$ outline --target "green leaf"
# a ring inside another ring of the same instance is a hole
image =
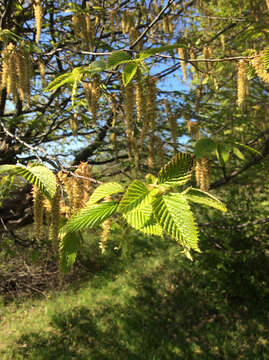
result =
[[[146,197],[149,193],[149,191],[147,188],[142,182],[138,180],[134,180],[130,185],[128,188],[119,205],[118,210],[121,213],[126,213],[132,210],[141,204],[141,203]]]
[[[186,246],[196,251],[200,252],[198,245],[198,233],[197,226],[194,219],[191,209],[184,195],[177,193],[172,193],[164,195],[158,197],[152,202],[152,206],[155,217],[164,230],[172,237],[176,239],[181,245]]]
[[[47,197],[51,199],[54,195],[56,191],[57,182],[55,176],[52,171],[47,168],[46,166],[37,164],[39,165],[34,165],[29,168],[24,167],[15,165],[4,165],[0,166],[0,172],[8,172],[12,175],[16,175],[21,176],[33,185],[37,186],[44,194]]]
[[[83,69],[83,73],[89,73],[89,74],[102,72],[103,71],[106,69],[106,63],[104,61],[100,60],[95,60],[97,61],[94,61],[88,66],[84,68]]]
[[[79,249],[81,242],[82,238],[80,233],[79,232],[77,232],[72,233],[64,233],[60,234],[60,242],[59,246],[60,252],[60,267],[63,272],[67,272],[70,270],[74,263],[76,259],[77,253]]]
[[[246,150],[251,153],[260,157],[262,157],[262,153],[251,147],[247,145],[241,143],[235,142],[235,144],[241,147],[245,150]]]
[[[125,66],[123,71],[122,76],[123,85],[125,86],[129,85],[127,84],[132,80],[136,73],[138,68],[138,65],[134,63],[130,63]]]
[[[90,198],[87,204],[87,207],[89,204],[89,206],[96,203],[102,199],[113,194],[121,192],[124,192],[124,190],[123,186],[116,182],[109,182],[99,186],[99,187],[95,189]]]
[[[185,40],[181,42],[176,44],[157,47],[144,50],[139,53],[139,59],[142,60],[143,60],[151,56],[159,53],[168,51],[179,48],[184,47],[186,47],[186,42]]]
[[[16,169],[19,167],[16,165],[12,165],[6,164],[8,165],[1,165],[0,168],[0,174],[8,172],[9,174],[13,172],[13,170],[15,174],[16,173]]]
[[[195,153],[196,158],[199,159],[206,156],[210,155],[211,153],[216,151],[217,145],[212,139],[208,138],[203,138],[196,142],[194,151]]]
[[[85,229],[89,229],[99,225],[102,223],[116,211],[119,202],[101,202],[103,203],[87,206],[85,207],[71,217],[65,225],[63,229],[66,233],[85,230]]]
[[[218,144],[217,147],[216,153],[218,160],[222,167],[226,162],[228,162],[229,158],[230,146],[225,145],[221,144]]]
[[[150,235],[162,235],[162,229],[156,221],[153,214],[151,203],[154,199],[155,189],[151,191],[147,193],[145,197],[143,197],[141,201],[137,203],[135,207],[134,207],[129,211],[124,213],[123,216],[126,220],[129,225],[138,230]]]
[[[234,148],[232,149],[234,154],[241,160],[245,160],[245,158],[241,151],[237,148],[236,147],[232,147]]]
[[[51,82],[50,83],[44,91],[46,92],[50,92],[64,85],[65,84],[69,83],[73,83],[73,76],[72,72],[70,72],[62,74],[57,77]]]
[[[124,51],[114,51],[109,57],[107,61],[107,69],[110,70],[116,67],[121,64],[126,63],[130,60],[131,60],[131,56],[128,52]]]
[[[146,183],[149,184],[157,184],[158,178],[151,174],[147,174],[145,177]]]
[[[226,212],[227,210],[226,206],[218,199],[209,193],[201,190],[199,189],[195,189],[191,188],[193,189],[188,190],[185,195],[187,199],[188,200],[192,202],[197,203],[211,207],[212,207],[221,211]]]
[[[264,62],[264,66],[265,70],[267,70],[268,72],[269,68],[269,46],[267,46],[264,51],[264,55],[263,58]]]
[[[191,154],[183,153],[178,153],[173,159],[160,170],[158,177],[158,182],[161,184],[182,185],[186,183],[190,180],[193,166],[193,157]]]
[[[146,212],[146,208],[136,209],[127,213],[123,215],[129,225],[133,227],[133,228],[142,232],[149,235],[154,235],[161,236],[163,231],[162,228],[157,222],[152,213],[152,209],[150,206],[148,213]]]

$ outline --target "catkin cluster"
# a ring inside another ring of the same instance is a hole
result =
[[[134,17],[132,13],[127,10],[126,9],[123,13],[121,21],[121,26],[123,34],[128,34],[133,28],[134,30]]]
[[[75,171],[73,176],[71,177],[61,171],[57,175],[60,181],[63,185],[65,191],[67,195],[67,201],[62,201],[60,204],[60,213],[67,218],[74,213],[86,205],[87,201],[88,201],[91,190],[90,171],[87,163],[83,162],[79,166]]]
[[[246,63],[244,60],[240,60],[238,63],[238,67],[237,86],[237,103],[239,108],[242,109],[245,98],[247,91],[247,74]]]
[[[93,81],[88,83],[86,82],[83,83],[86,98],[88,105],[88,109],[89,111],[92,115],[92,120],[94,125],[96,125],[97,115],[98,110],[99,106],[99,99],[101,95],[100,86],[100,77],[99,75],[95,75],[92,80]]]
[[[173,37],[174,29],[174,25],[172,20],[172,16],[165,16],[162,21],[162,28],[163,32],[169,35],[169,38],[171,38]]]
[[[13,100],[16,101],[19,99],[23,102],[30,99],[30,83],[33,71],[31,61],[28,53],[25,48],[23,41],[18,48],[13,43],[9,43],[3,50],[1,55],[2,59],[1,89],[6,88],[8,96],[12,95]]]
[[[210,186],[210,175],[209,162],[207,157],[200,158],[202,159],[197,160],[195,169],[196,181],[197,187],[198,185],[201,189],[202,190],[206,191],[209,190]]]
[[[76,38],[82,41],[82,48],[86,50],[90,50],[93,51],[95,42],[95,24],[92,23],[90,13],[89,7],[89,3],[87,2],[86,1],[87,12],[85,13],[79,13],[77,12],[73,14],[72,19],[73,26],[74,32]]]
[[[211,47],[208,46],[203,48],[203,55],[205,59],[211,59],[213,56],[213,51]],[[209,71],[211,68],[211,63],[209,62],[207,62],[205,63],[207,71]]]
[[[268,83],[269,83],[269,74],[265,69],[264,62],[263,58],[264,54],[263,52],[260,52],[255,58],[251,60],[251,64],[254,68],[258,76],[263,80]]]

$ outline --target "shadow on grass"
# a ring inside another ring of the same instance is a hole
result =
[[[258,297],[246,299],[242,307],[237,303],[232,303],[224,292],[225,288],[218,288],[215,294],[211,293],[211,299],[205,284],[199,282],[195,284],[194,280],[201,270],[194,267],[184,267],[184,261],[180,266],[176,263],[164,262],[153,271],[143,272],[142,269],[126,278],[126,282],[114,283],[115,287],[110,299],[102,298],[86,306],[77,306],[67,310],[59,310],[52,316],[49,330],[26,334],[19,339],[15,348],[7,359],[69,360],[73,359],[84,360],[138,360],[208,359],[241,359],[262,360],[268,359],[269,355],[267,339],[268,331],[265,305]],[[213,275],[219,277],[219,287],[221,286],[222,270]],[[125,287],[133,290],[132,294],[125,292]],[[219,296],[223,290],[223,299]],[[192,269],[193,274],[186,272]]]

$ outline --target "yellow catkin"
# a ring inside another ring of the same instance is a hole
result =
[[[113,149],[115,153],[115,158],[118,159],[118,145],[117,136],[115,132],[113,132],[112,134],[111,132],[110,139],[111,143],[113,147]]]
[[[1,85],[1,90],[5,88],[7,83],[8,73],[8,51],[5,47],[2,52],[1,54],[2,60],[2,68]]]
[[[67,174],[61,171],[60,170],[57,174],[57,178],[62,187],[63,184],[63,186],[65,191],[68,196],[69,204],[69,206],[66,202],[66,199],[64,198],[63,197],[60,201],[60,214],[66,218],[69,218],[71,214],[72,206],[71,200],[70,200],[72,196],[72,188],[70,179]]]
[[[46,81],[45,77],[46,73],[46,68],[45,64],[43,60],[39,58],[38,62],[40,75],[41,82],[42,88],[45,88],[46,86]]]
[[[156,105],[157,89],[156,85],[157,81],[157,79],[153,77],[148,77],[147,80],[147,113],[148,123],[150,127],[150,137],[148,160],[148,166],[150,169],[154,169],[155,163],[155,149],[156,143],[155,134],[155,130],[156,124],[155,126],[156,116]]]
[[[200,186],[202,190],[207,191],[209,190],[210,186],[210,177],[209,166],[209,162],[206,156],[201,159],[201,163],[202,173]]]
[[[223,34],[221,34],[220,39],[223,52],[224,50],[225,52],[225,35]]]
[[[172,16],[169,16],[167,17],[168,21],[168,32],[170,36],[171,39],[173,37],[174,29],[174,25],[172,20]]]
[[[163,18],[162,23],[162,29],[165,34],[169,34],[169,19],[167,16]]]
[[[16,55],[16,65],[17,81],[17,85],[19,92],[20,99],[21,99],[23,103],[27,97],[28,98],[30,94],[30,87],[31,69],[28,68],[31,67],[31,66],[28,60],[28,55],[24,50],[22,46],[17,50]]]
[[[125,128],[128,146],[128,154],[130,162],[133,160],[134,150],[135,140],[133,131],[134,119],[134,88],[133,83],[129,83],[125,88],[121,83],[121,90],[123,94],[124,106],[124,112]]]
[[[75,37],[79,38],[80,34],[80,20],[79,15],[78,13],[74,13],[72,16],[72,23],[75,36]]]
[[[91,83],[84,82],[83,85],[85,92],[86,99],[88,104],[88,109],[89,111],[92,115],[92,119],[94,126],[96,125],[97,115],[98,110],[99,106],[99,99],[101,95],[100,86],[100,79],[99,75],[95,75]]]
[[[34,14],[36,25],[36,34],[35,39],[36,43],[38,43],[40,38],[42,25],[42,9],[41,0],[33,0],[33,6]]]
[[[170,130],[173,143],[174,152],[177,153],[177,143],[178,131],[178,127],[175,115],[171,111],[171,107],[167,99],[165,101],[165,107],[166,115],[168,123]]]
[[[137,118],[137,122],[141,124],[143,112],[142,108],[143,100],[143,89],[141,76],[141,72],[138,70],[136,78],[136,104]]]
[[[72,212],[74,213],[78,211],[82,206],[83,198],[84,194],[84,190],[83,181],[79,176],[82,176],[82,172],[80,168],[78,168],[74,173],[75,175],[79,175],[74,177],[73,176],[72,186],[72,190],[73,190],[72,194],[73,200],[73,207]]]
[[[246,94],[247,88],[247,74],[246,63],[244,60],[240,60],[238,63],[237,85],[237,104],[240,109],[242,109]]]
[[[140,152],[142,152],[144,144],[144,140],[150,128],[150,137],[151,137],[149,150],[151,153],[149,156],[148,163],[151,168],[153,168],[153,164],[154,162],[153,158],[154,138],[153,140],[155,129],[156,106],[157,86],[156,88],[157,79],[149,76],[146,80],[146,89],[145,104],[144,109],[145,107],[144,119],[143,124],[140,135]]]
[[[35,236],[37,240],[37,241],[41,241],[43,237],[43,222],[44,208],[43,204],[44,196],[40,189],[38,187],[34,186],[33,185],[32,193],[34,206],[33,207],[34,218],[35,232]]]
[[[148,77],[147,80],[147,100],[146,98],[147,104],[147,110],[148,114],[149,124],[152,130],[156,129],[155,128],[156,108],[156,101],[157,91],[156,82],[157,84],[157,79],[153,77]]]
[[[73,135],[77,135],[78,127],[78,115],[79,114],[76,113],[72,114],[69,120],[70,127],[72,131]]]
[[[269,0],[266,0],[266,4],[269,11]]]
[[[164,144],[160,136],[155,136],[155,140],[156,148],[158,149],[157,154],[158,159],[158,163],[161,167],[165,162],[165,157]]]
[[[148,152],[148,158],[147,162],[149,169],[154,169],[155,161],[154,163],[155,152],[154,154],[155,148],[155,138],[154,134],[152,134],[150,140]]]
[[[51,240],[53,248],[55,253],[58,253],[58,236],[59,232],[60,216],[60,207],[61,189],[59,185],[58,184],[56,191],[56,192],[51,202],[51,220],[49,232],[49,239]]]
[[[263,80],[268,83],[269,83],[269,73],[265,70],[264,66],[264,62],[263,57],[264,56],[263,52],[260,52],[255,58],[251,60],[251,64],[254,68],[258,76]]]
[[[101,251],[102,255],[104,253],[106,249],[106,245],[110,232],[112,220],[111,218],[107,218],[102,225],[102,232],[99,243],[99,247]],[[108,202],[111,201],[111,197],[110,196],[106,196],[108,197],[105,197],[104,201]]]
[[[44,198],[43,204],[45,215],[46,220],[46,224],[49,225],[51,221],[51,202],[48,198]]]
[[[8,66],[9,70],[9,74],[7,84],[7,92],[8,96],[12,94],[14,102],[15,101],[16,101],[18,96],[17,87],[17,82],[16,63],[16,53],[14,49],[10,54],[9,58],[9,62]]]
[[[82,175],[84,179],[82,179],[83,190],[82,205],[80,206],[84,207],[89,199],[92,187],[90,177],[90,170],[89,166],[86,162],[82,162],[79,167],[81,171],[81,177]]]
[[[184,51],[183,48],[178,48],[178,53],[180,60],[181,58],[180,63],[181,67],[184,77],[185,80],[187,80],[187,71],[186,62],[184,61],[185,57]]]
[[[210,187],[210,181],[209,162],[207,158],[208,157],[204,157],[198,160],[197,159],[195,171],[196,178],[196,182],[197,186],[201,188],[201,190],[207,191]]]

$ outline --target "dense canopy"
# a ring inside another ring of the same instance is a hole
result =
[[[92,177],[106,182],[118,174],[133,178],[149,172],[154,174],[177,152],[194,152],[196,157],[196,184],[207,191],[231,183],[252,184],[262,190],[266,189],[266,167],[269,148],[267,118],[268,76],[269,53],[268,46],[268,2],[264,0],[246,1],[209,0],[205,1],[108,1],[27,1],[3,0],[1,4],[1,29],[0,35],[1,57],[0,164],[42,162],[55,172],[73,170],[82,162],[94,165]],[[4,226],[23,224],[31,200],[23,189],[23,197],[19,189],[13,197],[4,201],[0,213]],[[1,182],[2,198],[6,197],[6,177]]]

